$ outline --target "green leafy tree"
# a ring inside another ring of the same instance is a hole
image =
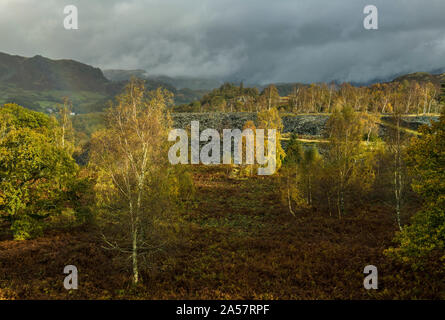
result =
[[[425,258],[432,258],[444,265],[445,259],[445,139],[445,116],[443,112],[439,121],[435,122],[430,126],[423,126],[419,130],[423,135],[417,139],[409,146],[407,160],[414,177],[412,187],[423,199],[423,209],[413,216],[411,225],[405,226],[401,232],[396,236],[396,240],[399,244],[399,248],[392,248],[387,251],[388,254],[394,255],[404,261],[410,263],[414,266],[421,266],[426,262]]]
[[[57,123],[45,115],[25,109],[17,105],[8,104],[0,108],[0,121],[1,125],[0,142],[0,217],[9,222],[15,238],[19,240],[32,238],[41,234],[43,230],[43,222],[47,218],[61,212],[65,206],[66,193],[77,172],[77,166],[69,153],[55,142],[54,131],[58,128]]]
[[[293,208],[292,204],[300,205],[302,202],[302,198],[300,189],[298,184],[300,175],[299,168],[304,156],[303,148],[301,144],[298,140],[295,134],[292,134],[286,148],[286,155],[284,159],[282,164],[281,171],[286,181],[283,185],[285,185],[284,196],[285,200],[287,203],[289,211],[295,217],[295,212]]]

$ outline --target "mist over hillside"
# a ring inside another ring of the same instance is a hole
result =
[[[175,87],[176,89],[205,90],[211,90],[221,85],[223,81],[216,79],[203,78],[193,77],[171,77],[163,75],[150,75],[147,71],[139,69],[133,70],[109,69],[103,71],[106,78],[112,81],[128,81],[131,77],[135,77],[148,80],[149,81],[158,82]]]

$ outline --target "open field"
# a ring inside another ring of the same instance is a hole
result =
[[[431,264],[431,270],[415,271],[391,261],[382,253],[391,243],[396,227],[392,214],[380,206],[357,209],[356,213],[350,211],[342,220],[314,211],[298,212],[297,217],[292,217],[280,200],[277,176],[256,177],[245,180],[232,180],[227,178],[226,167],[194,167],[194,178],[197,190],[197,207],[184,216],[185,224],[184,233],[166,259],[161,256],[153,261],[151,270],[143,273],[144,282],[135,288],[131,285],[130,269],[124,269],[114,262],[112,253],[105,251],[93,228],[84,227],[72,230],[53,230],[44,237],[27,241],[12,241],[4,233],[0,242],[0,299],[257,299],[445,299],[444,274],[440,267]],[[63,267],[69,264],[75,264],[79,270],[79,290],[66,291],[63,287]],[[379,289],[368,291],[363,288],[363,267],[370,264],[377,265],[379,272]]]

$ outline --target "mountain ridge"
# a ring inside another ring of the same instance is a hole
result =
[[[106,78],[103,71],[99,68],[70,59],[51,59],[38,55],[27,57],[0,52],[0,103],[15,102],[37,111],[52,112],[53,105],[63,102],[62,96],[69,96],[76,112],[86,113],[100,111],[104,108],[106,101],[112,99],[122,91],[127,81],[126,77],[112,81]],[[169,83],[157,78],[150,78],[146,80],[146,89],[151,90],[162,87],[174,93],[176,104],[188,103],[201,98],[207,92],[204,90],[178,89]],[[140,76],[146,71],[137,70]],[[130,72],[121,69],[122,72]]]
[[[74,60],[66,59],[54,60],[38,55],[29,58],[25,57],[9,55],[0,52],[0,82],[16,85],[17,87],[29,90],[64,90],[87,91],[93,91],[102,93],[106,92],[107,86],[110,82],[103,74],[101,69]]]

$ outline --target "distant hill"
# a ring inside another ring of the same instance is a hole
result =
[[[100,69],[72,60],[53,60],[37,55],[31,58],[9,55],[4,53],[0,53],[0,82],[15,85],[20,88],[28,90],[58,90],[81,91],[91,91],[105,93],[109,82],[105,77]]]
[[[445,81],[445,73],[439,74],[433,74],[425,72],[416,72],[418,73],[413,73],[400,76],[394,79],[392,82],[402,82],[406,80],[408,81],[412,81],[414,80],[418,82],[432,82],[436,85],[440,85],[440,83]]]
[[[112,99],[123,90],[128,80],[133,76],[144,78],[145,70],[107,70],[104,75],[101,69],[72,60],[54,60],[37,55],[29,58],[0,52],[0,103],[13,102],[34,110],[49,113],[55,110],[56,105],[61,103],[66,95],[73,103],[74,112],[79,113],[97,112],[104,109],[108,100]],[[161,86],[174,93],[176,104],[188,103],[201,98],[208,91],[202,90],[178,89],[169,81],[164,81],[160,78],[147,78],[146,84],[147,90],[153,90]]]
[[[128,81],[132,77],[140,78],[141,79],[145,78],[146,72],[145,70],[138,69],[134,70],[112,69],[105,69],[107,70],[103,70],[103,73],[106,78],[111,81]]]
[[[86,113],[102,110],[113,93],[113,87],[110,81],[105,77],[100,69],[72,60],[53,60],[37,55],[30,58],[0,53],[0,104],[11,102],[16,103],[33,110],[50,113],[56,110],[56,106],[62,102],[64,97],[68,97],[73,102],[74,113]]]
[[[133,77],[144,79],[148,81],[162,83],[174,87],[179,90],[183,89],[198,90],[211,90],[220,86],[222,83],[221,81],[214,79],[203,78],[187,77],[172,77],[161,75],[150,75],[144,70],[139,69],[133,70],[109,69],[103,71],[106,78],[112,81],[120,81],[124,80],[126,81]]]

